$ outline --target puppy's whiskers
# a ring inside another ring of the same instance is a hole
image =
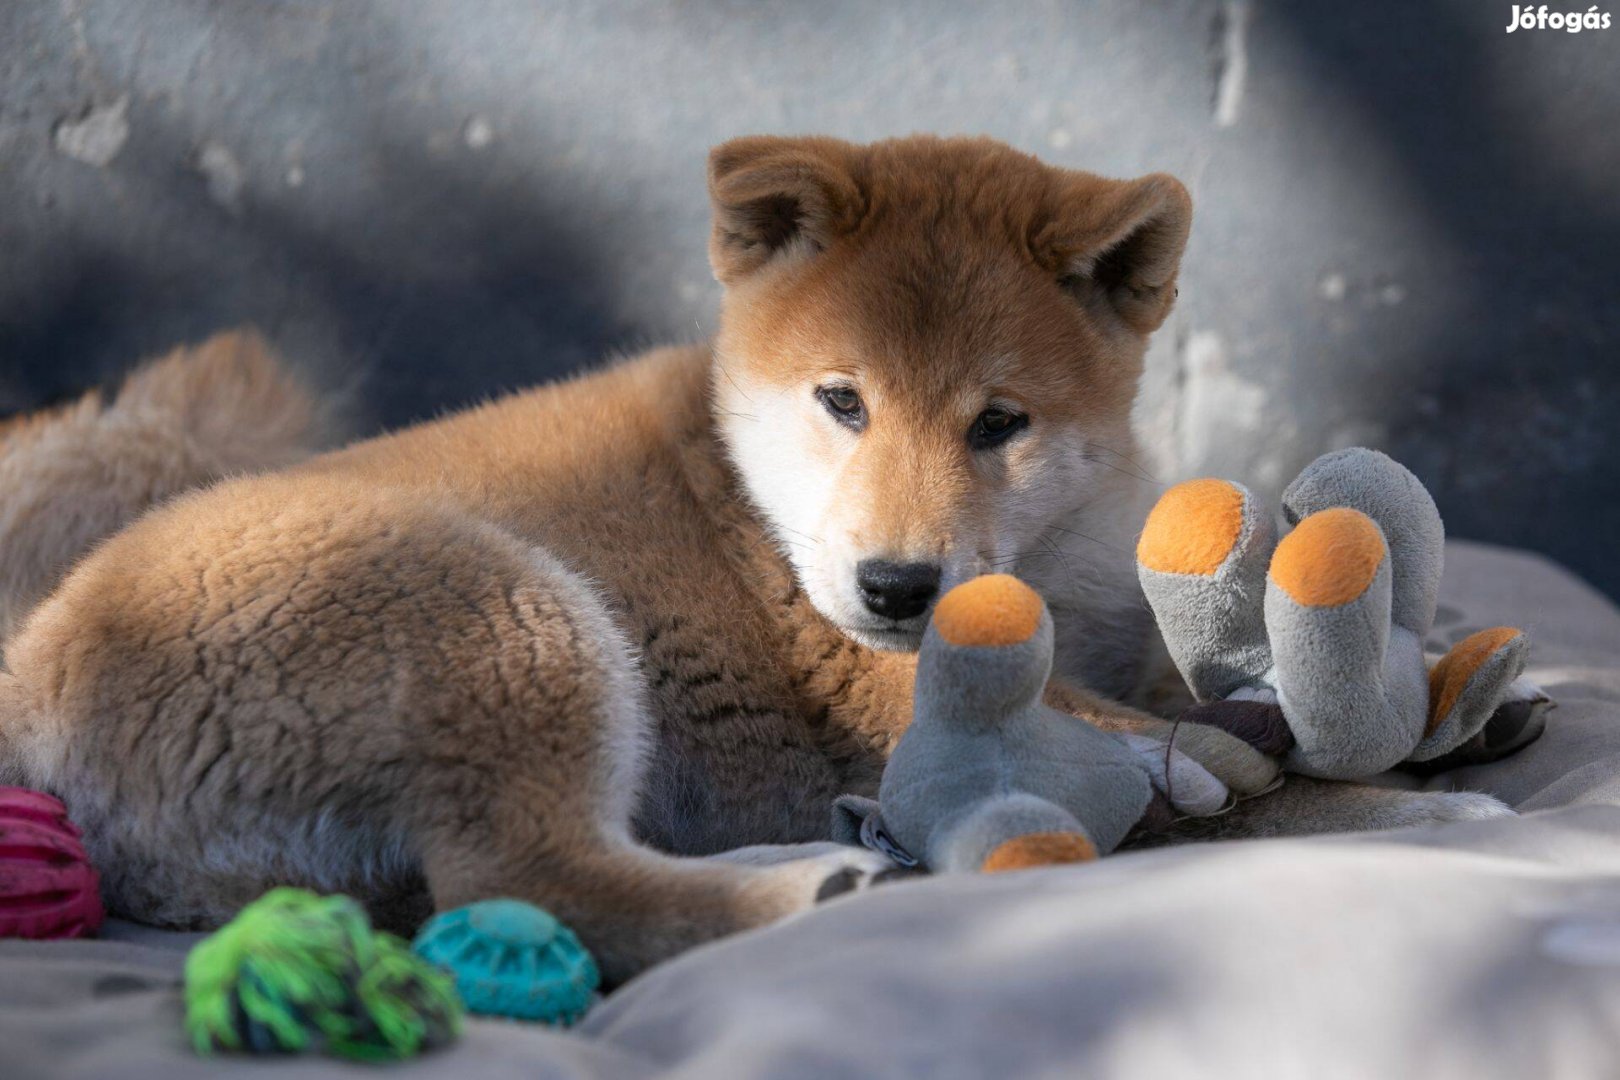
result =
[[[812,543],[817,545],[825,543],[823,539],[817,536],[776,523],[772,523],[771,529],[776,532],[790,532],[796,535],[804,538]]]
[[[1144,466],[1133,456],[1107,444],[1092,440],[1087,440],[1087,445],[1103,450],[1122,460],[1126,461],[1146,475],[1152,475],[1151,471]]]
[[[1132,554],[1128,550],[1117,547],[1088,534],[1054,524],[1048,527],[1050,531],[1066,534],[1092,542],[1112,552],[1120,554]]]
[[[1087,460],[1139,481],[1161,488],[1167,486],[1130,457],[1101,444],[1087,443],[1087,449],[1082,452],[1082,456]],[[1090,449],[1093,445],[1114,454],[1130,464],[1133,468],[1125,468],[1105,460],[1102,456],[1092,453]]]
[[[746,400],[752,405],[753,400],[748,394],[735,380],[730,374],[728,369],[729,359],[716,348],[713,353],[716,368],[732,387]]]

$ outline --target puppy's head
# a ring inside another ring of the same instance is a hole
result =
[[[935,596],[980,572],[1008,568],[1082,511],[1110,471],[1107,455],[1130,452],[1129,418],[1146,339],[1169,311],[1192,210],[1184,188],[1167,175],[1120,182],[1053,167],[990,140],[911,138],[861,146],[830,139],[757,137],[726,142],[710,154],[711,263],[726,292],[716,350],[713,397],[733,463],[817,608],[855,639],[877,647],[915,648]]]

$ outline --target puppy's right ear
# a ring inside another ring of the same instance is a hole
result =
[[[1168,174],[1155,174],[1131,181],[1115,181],[1076,171],[1067,171],[1059,189],[1052,218],[1030,242],[1038,257],[1084,305],[1112,311],[1137,332],[1147,334],[1161,326],[1176,296],[1175,283],[1191,223],[1192,205],[1184,186]]]
[[[734,139],[715,147],[709,156],[708,181],[713,217],[709,259],[717,280],[731,285],[781,255],[818,252],[839,235],[855,228],[864,210],[864,197],[851,171],[851,145],[834,139],[757,136]]]

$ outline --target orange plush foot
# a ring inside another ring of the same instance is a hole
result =
[[[933,615],[932,625],[944,640],[955,647],[1015,646],[1031,639],[1039,627],[1044,607],[1040,597],[1029,585],[1008,574],[991,574],[978,577],[952,589],[940,600]]]
[[[1523,671],[1528,644],[1521,631],[1510,627],[1496,627],[1476,632],[1455,645],[1432,669],[1429,676],[1429,713],[1425,737],[1426,743],[1445,731],[1456,731],[1458,740],[1473,734],[1489,717],[1509,683]]]
[[[1337,607],[1357,599],[1369,588],[1387,551],[1383,533],[1368,516],[1351,508],[1339,507],[1312,514],[1279,542],[1271,560],[1270,577],[1295,603],[1307,607]]]
[[[980,868],[982,872],[992,873],[1052,865],[1090,861],[1099,857],[1095,847],[1086,836],[1072,832],[1042,832],[1016,837],[997,846],[985,859]]]
[[[1245,494],[1236,486],[1222,479],[1199,479],[1178,484],[1164,493],[1148,517],[1137,550],[1138,563],[1147,569],[1163,573],[1211,576],[1221,567],[1237,544],[1243,530]]]

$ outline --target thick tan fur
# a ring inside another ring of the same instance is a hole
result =
[[[305,385],[274,359],[261,338],[251,333],[225,333],[193,348],[182,348],[136,372],[110,397],[98,389],[59,409],[0,420],[0,640],[4,639],[72,564],[93,545],[162,500],[223,476],[290,465],[329,443],[335,431],[330,414]]]
[[[886,864],[860,849],[779,847],[824,839],[834,795],[873,792],[887,753],[908,721],[917,620],[875,623],[852,602],[851,565],[866,557],[938,560],[949,584],[988,569],[1010,569],[1043,589],[1060,630],[1058,704],[1108,727],[1161,733],[1166,725],[1075,685],[1128,689],[1146,629],[1129,551],[1147,488],[1134,473],[1128,419],[1146,336],[1166,314],[1190,212],[1184,191],[1166,176],[1125,183],[1054,169],[988,141],[901,140],[862,148],[829,140],[747,139],[721,146],[711,160],[715,272],[729,287],[717,346],[669,349],[271,472],[204,486],[140,517],[86,556],[7,643],[0,681],[0,774],[62,794],[83,826],[116,911],[169,925],[211,926],[275,882],[357,892],[381,907],[419,897],[440,908],[500,894],[539,902],[575,927],[614,981],[701,941],[777,919],[869,880]],[[212,412],[207,379],[182,394],[169,434],[243,451],[191,470],[192,482],[298,456],[305,413],[253,400],[252,387],[291,385],[271,368],[227,396],[265,424]],[[169,489],[157,483],[62,539],[14,533],[0,552],[10,604],[21,606],[68,560]],[[0,450],[8,501],[49,469],[27,442],[62,426],[63,455],[100,456],[109,411],[89,406],[18,430]],[[1208,728],[1177,741],[1240,792],[1269,783],[1275,766]],[[996,401],[1027,411],[1029,429],[995,452],[966,447],[975,414]],[[832,377],[857,385],[871,409],[863,435],[837,425],[815,394]],[[1269,822],[1256,831],[1311,827],[1307,812]],[[67,513],[77,489],[37,513]]]

